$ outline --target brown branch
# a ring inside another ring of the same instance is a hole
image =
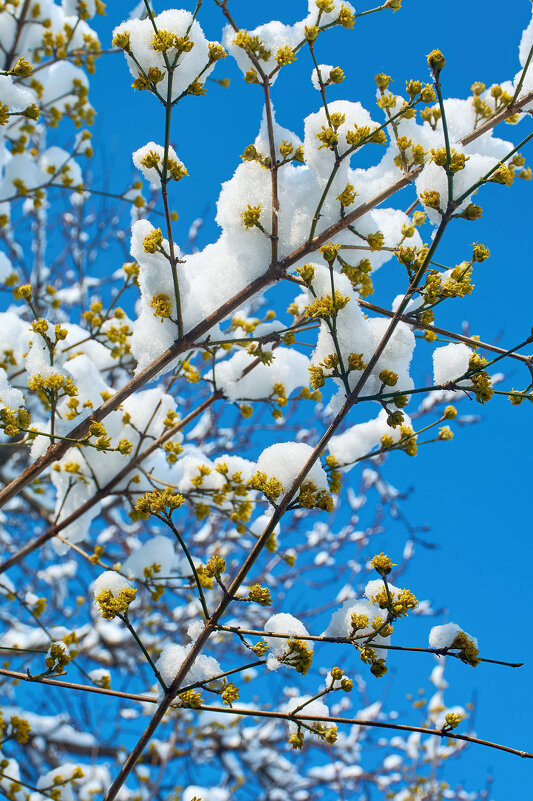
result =
[[[247,629],[235,626],[228,626],[218,625],[217,630],[243,635],[287,639],[298,639],[316,642],[320,642],[336,644],[355,644],[357,640],[369,640],[374,634],[364,635],[359,635],[351,637],[336,637],[320,635],[295,635],[288,633],[278,633],[259,630]],[[456,657],[460,659],[460,654],[453,652],[447,648],[426,648],[372,643],[372,647],[385,650],[390,650],[410,652],[427,653],[441,657],[448,656]],[[513,663],[496,660],[480,658],[480,661],[516,668],[523,666],[524,663]]]
[[[192,347],[214,326],[271,283],[278,281],[290,267],[329,240],[352,223],[367,213],[414,180],[424,167],[419,166],[371,199],[348,214],[317,236],[310,242],[304,244],[280,262],[270,264],[264,274],[256,279],[206,318],[181,339],[175,341],[171,347],[165,351],[119,390],[66,436],[70,439],[82,440],[87,436],[91,422],[102,420],[132,394],[152,379],[171,362],[181,354]],[[0,493],[0,508],[51,464],[61,458],[71,445],[61,441],[50,448],[20,475],[9,483]],[[459,141],[462,144],[469,143],[489,130],[512,113],[509,109],[497,115]],[[512,108],[516,111],[533,100],[533,92],[517,100]]]
[[[271,718],[293,722],[300,721],[308,723],[317,722],[355,725],[359,726],[420,733],[443,738],[448,738],[486,746],[526,758],[533,759],[533,753],[528,752],[468,735],[457,734],[453,732],[381,721],[373,721],[354,718],[346,718],[335,716],[315,716],[277,712],[263,710],[234,707],[230,708],[206,705],[202,704],[197,710],[218,713],[232,714],[237,716]],[[41,683],[120,697],[144,703],[157,703],[157,699],[153,697],[133,694],[82,685],[50,679],[34,679]],[[33,681],[24,673],[0,669],[0,674],[21,680]],[[170,707],[181,707],[170,701],[166,705],[165,711]],[[116,792],[111,795],[112,787],[106,797],[113,798]]]
[[[432,258],[449,220],[449,215],[445,214],[426,257],[410,284],[406,294],[385,333],[352,392],[347,398],[336,418],[328,428],[279,504],[265,529],[254,545],[211,618],[207,621],[203,630],[189,652],[162,702],[157,709],[152,719],[123,765],[108,791],[104,801],[113,801],[122,786],[152,737],[192,665],[216,627],[220,619],[240,588],[278,523],[286,512],[308,473],[351,408],[357,401],[359,394],[386,346],[398,321],[398,317],[403,311],[422,276],[427,265]]]
[[[272,195],[271,232],[271,262],[275,264],[278,260],[279,228],[279,208],[278,185],[278,167],[273,124],[272,106],[270,96],[270,87],[268,75],[263,78],[263,86],[265,98],[265,108],[267,124],[270,156],[271,191]]]
[[[32,683],[39,683],[59,687],[114,697],[117,697],[144,703],[158,703],[159,698],[153,696],[114,690],[93,685],[88,685],[70,682],[61,679],[42,676],[32,676],[26,673],[0,668],[0,675],[20,681],[24,681]],[[212,679],[196,682],[187,686],[183,691],[196,688],[212,681],[217,681],[228,676],[266,663],[264,660],[257,660],[251,663],[231,669],[215,676]],[[181,706],[181,702],[171,705],[177,708]],[[58,675],[65,675],[65,672],[57,674]]]
[[[287,510],[307,474],[350,409],[357,401],[360,392],[387,344],[399,319],[442,235],[450,216],[445,214],[427,257],[411,283],[398,310],[394,314],[387,330],[368,365],[337,416],[324,435],[277,508],[267,527],[256,543],[232,582],[231,586],[189,652],[176,676],[146,729],[128,757],[106,795],[106,801],[114,799],[148,743],[171,704],[185,677],[258,557],[277,523]],[[411,182],[421,168],[401,179],[392,186],[336,223],[309,243],[296,250],[280,264],[271,264],[265,274],[256,280],[195,328],[188,336],[177,342],[116,394],[113,399],[105,403],[92,415],[92,419],[101,420],[133,392],[153,377],[177,355],[192,346],[196,338],[208,332],[214,323],[228,315],[243,302],[268,284],[281,278],[285,270],[343,229],[356,219]],[[28,470],[17,479],[0,494],[0,500],[6,500],[14,495],[17,490],[57,458],[58,446],[54,446],[39,462],[38,466],[28,478]],[[348,720],[353,723],[425,732],[442,737],[450,734],[427,729],[366,721]],[[90,422],[91,417],[74,430],[74,436],[84,436]],[[532,755],[483,741],[476,741],[528,757]],[[260,713],[275,717],[284,717],[278,713]],[[450,735],[460,739],[468,739],[465,735]],[[185,340],[187,348],[182,347]]]
[[[74,522],[82,515],[106,497],[115,487],[124,478],[162,445],[207,409],[217,400],[223,397],[222,390],[216,390],[209,398],[177,424],[166,431],[145,450],[130,460],[127,465],[104,486],[82,505],[59,523],[54,524],[34,540],[28,543],[0,564],[0,575],[26,556],[39,548],[48,541]],[[245,377],[256,367],[262,363],[260,359],[256,358],[242,371],[241,378]],[[295,322],[300,323],[304,318],[300,316]],[[274,343],[273,349],[279,347],[281,343]]]
[[[20,15],[17,20],[17,26],[11,49],[6,55],[4,66],[4,70],[7,71],[11,68],[11,62],[15,55],[19,40],[26,21],[26,17],[32,0],[24,0]]]
[[[482,341],[477,339],[460,334],[429,324],[421,322],[407,315],[400,315],[399,319],[417,329],[432,331],[437,334],[462,342],[474,348],[481,348],[502,355],[507,355],[511,358],[521,361],[528,365],[532,365],[533,356],[524,355],[519,353],[510,352],[505,349]],[[358,303],[365,308],[383,315],[390,318],[394,317],[394,312],[379,306],[373,304],[361,298],[358,298]]]
[[[235,707],[231,709],[213,706],[201,705],[198,710],[234,714],[242,716],[263,717],[280,719],[289,722],[318,722],[354,725],[365,727],[388,729],[420,733],[443,738],[449,738],[470,743],[482,745],[507,752],[525,758],[533,759],[533,753],[528,752],[471,736],[458,734],[447,731],[387,722],[375,721],[353,718],[344,718],[336,716],[329,716],[293,715],[289,713],[274,712],[263,710],[252,710]]]
[[[193,411],[178,423],[167,430],[143,451],[130,460],[124,468],[120,471],[84,503],[61,521],[51,526],[38,537],[28,543],[7,559],[0,566],[0,574],[40,547],[74,522],[82,515],[106,497],[124,478],[162,445],[212,405],[218,398],[222,397],[221,392],[216,391]]]
[[[285,513],[312,465],[338,427],[354,403],[347,400],[338,415],[323,436],[318,446],[314,449],[313,454],[277,507],[266,528],[255,543],[224,596],[192,647],[152,719],[124,763],[119,773],[109,789],[104,801],[110,801],[114,799],[154,734],[191,667],[212,633],[216,630],[218,622],[238,591],[270,537],[280,519]]]
[[[533,91],[531,91],[495,115],[484,122],[460,140],[460,142],[464,147],[496,126],[496,125],[517,113],[524,106],[533,102]]]

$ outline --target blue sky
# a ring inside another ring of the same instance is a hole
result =
[[[401,454],[388,462],[387,475],[399,490],[414,489],[403,507],[411,524],[432,527],[426,537],[439,545],[435,551],[419,548],[408,578],[418,598],[432,598],[435,608],[448,607],[449,617],[478,637],[483,656],[526,661],[526,666],[517,671],[485,665],[473,670],[456,663],[449,666],[448,702],[465,704],[477,694],[476,726],[479,736],[533,751],[529,724],[533,650],[521,618],[528,606],[530,579],[525,569],[532,554],[530,535],[530,493],[531,405],[513,406],[499,397],[485,408],[466,399],[459,406],[461,414],[481,415],[480,424],[456,428],[455,441],[427,446],[414,461]],[[492,0],[406,0],[400,13],[385,12],[359,21],[353,31],[335,31],[319,45],[319,60],[341,66],[348,77],[330,96],[359,100],[370,110],[375,102],[374,73],[387,72],[400,92],[407,78],[429,79],[424,55],[437,46],[448,60],[442,79],[445,96],[466,97],[474,80],[489,84],[514,77],[519,66],[517,50],[521,32],[530,19],[530,0],[517,0],[504,4]],[[452,266],[464,258],[471,241],[484,241],[493,257],[478,268],[474,296],[451,304],[438,320],[443,326],[459,329],[465,319],[482,338],[511,346],[527,335],[531,322],[531,252],[527,237],[531,204],[532,183],[518,181],[513,188],[491,187],[478,197],[485,214],[482,223],[457,222],[439,250],[439,260]],[[172,138],[192,177],[180,183],[174,201],[180,217],[175,230],[183,242],[195,217],[206,217],[199,241],[202,245],[216,238],[215,203],[220,183],[230,177],[245,146],[255,139],[262,111],[261,90],[245,85],[235,65],[228,58],[213,75],[232,78],[229,91],[211,83],[207,99],[187,98],[175,114]],[[99,115],[95,128],[94,186],[120,192],[132,177],[131,152],[150,140],[162,141],[163,111],[148,93],[134,93],[122,55],[109,55],[100,61],[90,95]],[[458,763],[449,766],[450,776],[464,778],[468,788],[480,787],[489,768],[495,769],[494,799],[514,798],[529,781],[531,766],[527,761],[474,747]],[[318,108],[318,95],[308,79],[312,66],[303,57],[277,81],[273,95],[278,122],[302,135],[304,116]],[[238,24],[249,29],[274,17],[290,23],[306,14],[307,0],[258,2],[231,0],[230,7]],[[400,655],[394,680],[394,697],[400,699],[429,673],[429,661]],[[110,1],[108,18],[97,23],[104,46],[110,45],[110,30],[133,3]],[[200,20],[209,38],[220,38],[221,16],[213,4],[205,1]],[[379,275],[375,300],[394,295],[394,266],[391,261]],[[398,525],[385,534],[382,547],[391,552],[403,546],[405,531]],[[415,621],[409,629],[409,644],[424,645],[427,621]],[[525,372],[508,363],[504,388],[524,383]],[[529,132],[530,121],[523,121],[519,127],[503,129],[500,136],[517,141]],[[422,364],[414,378],[418,384],[426,377]],[[371,2],[361,0],[356,10],[371,8]],[[430,366],[430,347],[426,347],[426,364]],[[533,157],[526,149],[524,154],[530,164]],[[167,5],[155,2],[156,12]],[[403,208],[413,199],[406,194]]]

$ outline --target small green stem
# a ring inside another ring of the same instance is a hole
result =
[[[168,689],[150,655],[138,635],[133,626],[129,620],[127,613],[123,615],[119,614],[117,615],[124,623],[130,632],[146,659],[153,670],[154,674],[166,694]]]
[[[323,206],[326,200],[334,179],[340,166],[340,162],[337,158],[327,183],[321,196],[314,215],[308,239],[308,244],[311,243],[315,235],[316,230],[321,214],[320,214]]]
[[[191,556],[185,543],[179,532],[169,517],[159,518],[164,521],[169,527],[178,541],[183,551],[191,569],[196,584],[203,613],[205,620],[210,618],[202,586],[195,566]]]
[[[331,336],[333,340],[336,353],[339,362],[339,366],[343,383],[347,394],[350,394],[350,387],[347,372],[344,365],[343,356],[339,343],[337,335],[337,329],[336,320],[337,310],[335,296],[335,290],[333,264],[329,265],[330,272],[330,276],[332,295],[332,299],[335,312],[334,316],[330,319],[325,317],[325,321],[330,331]]]
[[[199,12],[202,5],[202,0],[197,0],[197,4],[190,23],[187,29],[186,34],[188,35]]]
[[[26,783],[20,779],[17,779],[3,772],[0,772],[0,777],[9,781],[14,785],[19,785],[28,789],[32,791],[43,795],[48,798],[52,799],[52,796],[43,789],[37,789],[36,787]],[[3,742],[5,742],[9,738],[4,738]],[[10,797],[6,793],[6,797],[9,798]]]
[[[183,338],[183,324],[179,283],[177,269],[178,257],[176,256],[172,232],[172,225],[168,200],[168,183],[170,179],[167,173],[168,169],[172,107],[173,68],[168,70],[168,79],[167,94],[165,106],[165,135],[164,150],[161,179],[161,190],[165,214],[169,247],[169,258],[172,274],[173,285],[175,298],[178,330],[178,338]]]
[[[258,660],[246,665],[223,672],[214,676],[208,680],[199,681],[193,684],[187,685],[180,688],[180,693],[201,687],[208,683],[221,679],[233,674],[265,664],[266,664],[265,660]]]
[[[447,175],[448,189],[448,208],[451,208],[453,203],[453,173],[451,169],[451,152],[448,129],[440,80],[440,75],[436,75],[434,82],[435,88],[437,93],[442,122],[446,152],[446,163],[445,170]]]
[[[458,198],[456,200],[454,205],[457,207],[471,194],[477,190],[483,183],[487,182],[491,175],[497,171],[502,164],[503,164],[508,160],[530,140],[533,138],[533,132],[526,137],[497,164],[492,168],[472,186]]]
[[[302,704],[294,709],[288,714],[292,715],[296,714],[306,707],[307,705],[316,700],[317,700],[330,692],[332,688],[326,688],[326,689],[313,696],[307,700]]]
[[[529,51],[527,59],[523,69],[518,83],[516,89],[509,106],[511,106],[515,103],[519,96],[529,67],[533,56],[533,44]]]

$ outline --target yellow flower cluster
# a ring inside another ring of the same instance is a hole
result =
[[[184,52],[190,52],[194,46],[194,42],[190,40],[188,35],[181,37],[168,31],[160,29],[155,34],[152,39],[151,45],[153,50],[157,52],[165,53],[169,50],[174,49],[179,53]]]
[[[351,618],[351,623],[352,629],[351,636],[354,636],[357,631],[366,629],[369,625],[369,619],[367,615],[363,614],[352,613]]]
[[[320,132],[316,133],[316,137],[321,143],[317,149],[328,149],[333,151],[338,142],[338,135],[334,128],[330,126],[323,126]]]
[[[493,393],[491,377],[487,372],[479,369],[487,365],[487,360],[483,357],[477,354],[473,354],[469,360],[469,370],[474,370],[478,371],[471,376],[471,380],[473,388],[477,401],[483,404],[492,398]]]
[[[170,318],[173,310],[173,306],[170,297],[166,294],[159,294],[152,297],[148,305],[154,310],[153,312],[154,316],[160,318],[162,323],[166,319]]]
[[[454,729],[460,724],[463,719],[461,715],[453,713],[447,713],[445,716],[445,724],[446,724],[445,728]]]
[[[70,663],[71,659],[68,649],[59,643],[52,643],[49,649],[49,656],[46,657],[45,664],[50,672],[62,672],[66,666]]]
[[[427,275],[425,283],[421,290],[425,303],[432,305],[446,298],[461,298],[471,294],[475,285],[471,284],[472,262],[463,262],[454,268],[448,278],[443,282],[441,273],[436,270],[430,270]]]
[[[343,261],[342,264],[341,273],[346,274],[351,283],[354,290],[364,297],[370,296],[374,292],[373,283],[371,278],[372,266],[370,260],[366,258],[360,261],[357,266],[351,265]]]
[[[21,429],[27,429],[31,421],[31,413],[20,407],[16,412],[5,406],[0,409],[0,426],[8,437],[14,437],[19,434]]]
[[[249,479],[246,486],[250,489],[258,490],[264,494],[270,501],[274,501],[284,492],[284,488],[280,481],[274,477],[269,478],[265,472],[258,471]]]
[[[224,704],[231,707],[234,702],[238,699],[240,694],[239,689],[236,685],[230,682],[225,685],[223,690],[221,694],[221,698]]]
[[[287,644],[287,652],[280,657],[279,661],[295,668],[296,672],[305,675],[311,666],[313,658],[313,651],[308,647],[307,643],[303,640],[297,638],[289,640]]]
[[[439,73],[444,67],[446,63],[445,59],[441,51],[437,49],[434,49],[428,54],[427,59],[427,63],[431,70],[435,73]]]
[[[334,296],[330,294],[314,299],[309,305],[305,307],[304,312],[305,317],[322,319],[329,318],[336,316],[337,312],[345,307],[350,300],[350,296],[344,296],[336,289]]]
[[[373,601],[378,604],[380,608],[389,610],[394,617],[399,617],[406,616],[410,610],[414,609],[418,606],[418,602],[412,591],[405,589],[401,590],[389,600],[385,587],[381,591],[374,596]]]
[[[358,193],[355,191],[354,187],[351,183],[347,183],[346,187],[341,194],[336,197],[344,208],[353,204]]]
[[[467,635],[465,632],[459,632],[450,647],[452,649],[459,649],[460,653],[458,655],[461,660],[474,667],[480,664],[479,651],[472,640]]]
[[[133,509],[135,519],[148,519],[151,514],[158,516],[170,517],[174,511],[182,506],[185,501],[182,495],[173,493],[171,489],[167,487],[163,490],[156,490],[148,492],[138,498]]]
[[[267,50],[261,41],[258,36],[252,36],[244,29],[239,31],[233,40],[233,44],[253,54],[257,58],[267,62],[271,55],[271,51]]]
[[[28,742],[31,729],[31,725],[27,720],[16,715],[10,717],[9,723],[5,723],[0,712],[0,733],[5,737],[10,738],[14,738],[18,743],[23,744]]]
[[[370,562],[372,566],[381,576],[385,576],[389,574],[395,565],[388,556],[382,552],[379,554],[374,556]]]
[[[145,236],[143,242],[143,247],[145,252],[153,254],[162,248],[163,239],[163,235],[161,229],[157,228]]]
[[[335,743],[337,739],[338,733],[337,727],[334,725],[330,726],[326,726],[320,723],[315,722],[312,727],[313,732],[321,739],[325,741],[330,745]]]
[[[295,53],[292,48],[288,45],[278,48],[276,56],[276,60],[279,66],[284,66],[293,63],[296,59]]]
[[[178,698],[179,697],[182,707],[187,708],[196,709],[200,707],[203,702],[203,700],[199,692],[195,690],[189,690],[179,694]]]
[[[390,370],[382,370],[379,374],[379,379],[382,383],[382,384],[386,386],[391,387],[395,386],[398,380],[398,375],[394,372]]]
[[[337,21],[341,26],[345,28],[350,29],[354,27],[355,20],[354,13],[346,6],[342,3],[337,20]]]
[[[268,651],[269,650],[269,646],[265,643],[261,641],[253,646],[251,649],[257,656],[261,657],[265,655]]]
[[[225,572],[226,568],[226,564],[224,558],[217,555],[213,555],[206,564],[205,569],[205,574],[209,577],[219,577]]]
[[[40,374],[31,377],[28,382],[29,389],[36,391],[42,396],[44,395],[50,401],[56,400],[62,396],[74,397],[78,394],[78,390],[72,378],[57,373],[44,377]]]
[[[129,606],[135,598],[137,593],[137,589],[130,587],[125,587],[119,591],[116,597],[110,589],[104,589],[95,596],[95,600],[99,607],[102,617],[107,620],[113,620],[116,615],[122,616],[127,614]]]
[[[302,508],[317,508],[325,511],[332,512],[334,507],[332,495],[326,490],[319,490],[313,482],[309,481],[301,485],[299,497],[299,503]]]
[[[248,593],[247,600],[254,602],[262,606],[270,606],[272,602],[270,591],[268,588],[256,583],[250,586]]]
[[[386,674],[388,670],[385,659],[377,656],[375,649],[367,645],[360,649],[360,658],[365,664],[369,664],[371,673],[377,678],[379,678]]]
[[[261,205],[253,206],[248,205],[246,210],[241,213],[241,217],[244,225],[247,230],[256,226],[259,224],[260,214],[262,209]]]

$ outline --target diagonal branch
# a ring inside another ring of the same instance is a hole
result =
[[[509,351],[492,344],[436,326],[427,323],[423,323],[408,315],[400,315],[399,319],[416,329],[427,330],[435,333],[464,343],[474,348],[479,348],[502,355],[506,355],[522,362],[528,365],[532,364],[533,357],[531,356]],[[373,304],[359,297],[358,301],[359,305],[371,311],[374,311],[386,317],[392,318],[395,313],[390,310]]]
[[[111,412],[117,409],[122,402],[146,383],[156,377],[158,373],[207,334],[210,329],[271,283],[278,281],[291,266],[315,250],[348,226],[414,180],[424,167],[419,166],[368,201],[351,212],[317,236],[309,243],[304,244],[279,263],[271,263],[263,275],[256,279],[201,322],[181,339],[175,341],[171,347],[165,351],[119,390],[113,397],[106,401],[85,420],[76,426],[68,435],[69,439],[82,440],[88,433],[91,422],[103,420]],[[0,493],[0,508],[55,461],[62,457],[70,445],[62,441],[51,447],[21,474],[10,482]],[[470,143],[516,112],[525,105],[533,101],[533,92],[527,94],[460,140],[463,145]]]
[[[301,714],[287,713],[247,708],[211,706],[202,704],[196,711],[203,711],[247,717],[254,717],[284,720],[288,722],[317,722],[353,725],[365,727],[413,732],[477,744],[503,751],[528,759],[533,759],[533,753],[528,752],[472,736],[459,734],[446,730],[441,730],[395,723],[353,718],[346,718],[335,716],[313,716]],[[50,679],[39,679],[41,683],[73,689],[81,690],[123,698],[144,703],[158,703],[154,697],[104,689],[87,685],[81,685]],[[28,677],[24,673],[0,669],[0,674],[13,678],[27,681]],[[176,707],[180,705],[168,703],[168,706]]]
[[[104,499],[124,478],[162,445],[182,430],[193,420],[210,407],[215,400],[222,396],[220,392],[215,392],[192,412],[175,425],[167,430],[144,450],[131,459],[119,472],[95,493],[83,504],[62,520],[51,526],[38,537],[28,543],[7,559],[0,566],[0,575],[12,566],[40,547],[74,522],[82,515]]]

